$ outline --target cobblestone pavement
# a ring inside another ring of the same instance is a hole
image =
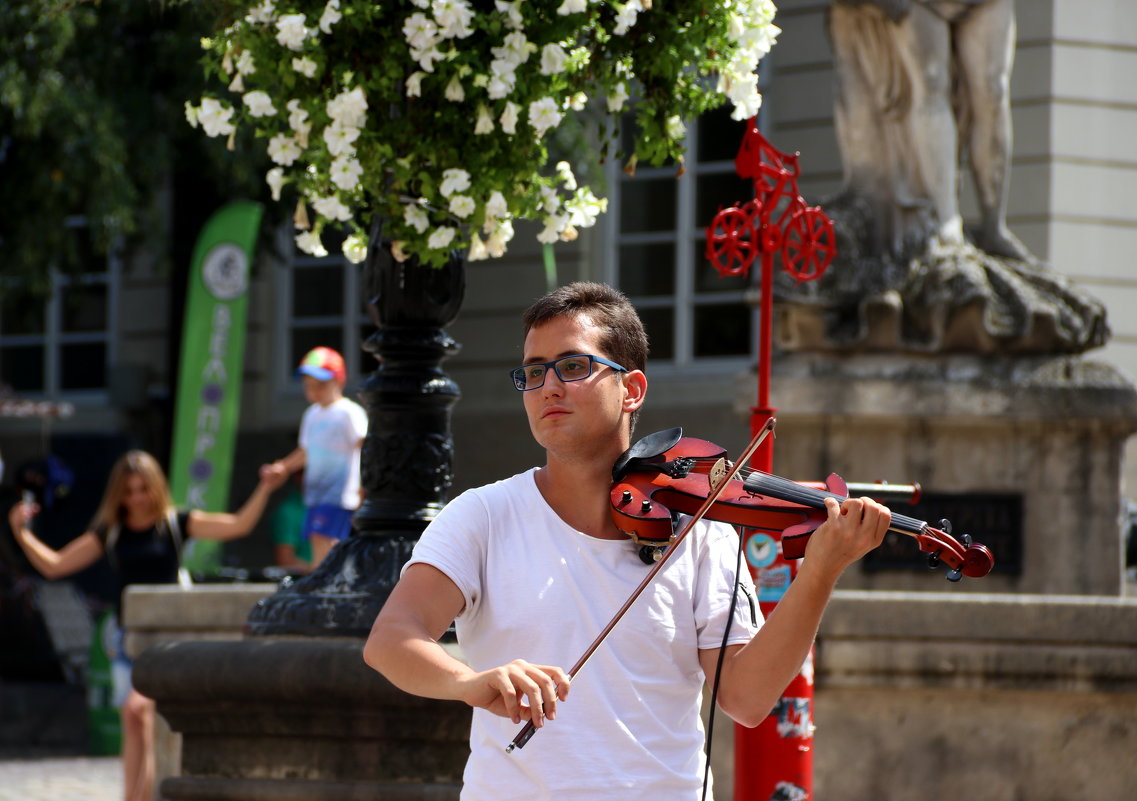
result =
[[[0,801],[120,801],[122,792],[121,759],[117,757],[48,757],[50,758],[0,759]]]

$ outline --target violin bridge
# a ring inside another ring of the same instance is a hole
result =
[[[726,479],[730,469],[730,465],[724,457],[720,457],[711,468],[709,472],[709,484],[712,493],[716,491]]]

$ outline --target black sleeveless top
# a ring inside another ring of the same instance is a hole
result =
[[[115,573],[118,585],[118,613],[121,614],[122,593],[132,584],[164,584],[177,583],[181,548],[188,535],[187,528],[189,513],[180,511],[175,514],[180,536],[170,531],[169,523],[165,517],[161,518],[156,525],[142,530],[131,529],[124,524],[118,524],[118,530],[108,550],[108,538],[112,527],[100,526],[94,531],[107,553],[107,557]]]

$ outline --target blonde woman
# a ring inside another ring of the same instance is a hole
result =
[[[210,513],[197,510],[181,511],[174,508],[165,474],[155,458],[145,451],[133,450],[120,457],[113,468],[100,506],[88,530],[56,551],[34,536],[28,524],[38,511],[37,505],[25,501],[12,507],[8,517],[15,538],[34,568],[48,579],[67,578],[106,555],[117,577],[119,605],[125,588],[132,584],[177,583],[182,545],[190,537],[215,540],[232,540],[248,534],[258,521],[272,492],[284,481],[282,476],[264,475],[252,494],[236,513]],[[155,703],[124,683],[115,693],[120,695],[123,735],[124,801],[151,801],[154,793],[155,770],[154,739]]]

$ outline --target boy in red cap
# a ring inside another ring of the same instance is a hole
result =
[[[304,535],[310,539],[313,567],[317,565],[338,541],[350,537],[352,513],[360,503],[360,454],[368,423],[366,414],[361,406],[343,395],[343,388],[346,382],[346,368],[342,356],[330,347],[316,347],[304,356],[296,373],[302,377],[306,397],[311,404],[304,413],[301,422],[298,447],[281,459],[262,467],[262,472],[290,474],[305,467],[303,495],[308,510],[304,522]]]

